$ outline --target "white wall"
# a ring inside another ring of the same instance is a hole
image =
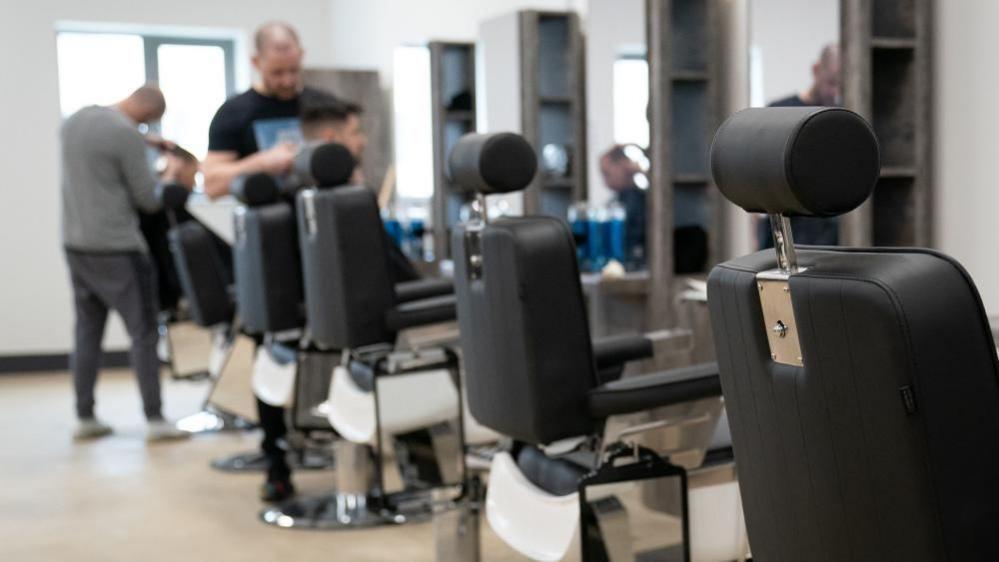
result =
[[[756,71],[758,77],[762,79],[762,87],[754,86],[762,96],[762,100],[753,100],[764,105],[778,99],[803,91],[811,85],[811,67],[818,57],[823,46],[839,40],[839,0],[750,0],[750,44],[757,53],[760,66]]]
[[[430,40],[475,41],[480,21],[523,9],[575,10],[581,14],[585,13],[585,0],[377,0],[358,1],[352,0],[330,0],[329,28],[332,44],[331,61],[339,68],[375,68],[380,70],[383,82],[388,87],[392,76],[392,53],[396,46],[406,44],[422,44]]]
[[[959,2],[937,2],[935,52],[935,134],[933,140],[935,151],[935,246],[958,259],[969,271],[981,292],[987,310],[991,313],[999,312],[999,259],[996,254],[996,215],[999,208],[999,144],[995,132],[999,119],[999,107],[994,99],[999,87],[999,77],[994,70],[999,38],[995,32],[995,22],[999,22],[999,3],[992,0],[967,0]]]
[[[280,17],[299,28],[311,65],[329,64],[328,0],[302,0],[280,3],[264,0],[221,1],[175,0],[163,5],[125,0],[42,0],[34,2],[4,2],[0,8],[0,66],[5,74],[0,89],[0,118],[6,139],[0,152],[3,203],[0,207],[0,262],[3,266],[0,284],[0,355],[64,352],[70,349],[72,329],[71,299],[59,236],[59,107],[54,28],[59,20],[213,27],[239,30],[248,35],[261,22]],[[118,325],[109,336],[109,344],[119,348],[125,341]]]

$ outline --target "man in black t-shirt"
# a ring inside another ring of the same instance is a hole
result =
[[[301,96],[319,92],[301,86],[301,67],[304,53],[295,30],[285,23],[273,22],[262,26],[255,34],[255,53],[251,60],[260,80],[248,91],[230,98],[219,108],[210,125],[208,152],[202,166],[205,177],[205,191],[210,197],[215,198],[228,194],[231,181],[238,176],[258,172],[281,175],[291,170],[297,147],[302,141],[298,118]]]
[[[809,89],[804,92],[780,99],[771,103],[769,107],[839,106],[840,102],[840,57],[838,44],[825,45],[818,60],[812,67],[813,83]],[[794,240],[798,244],[832,246],[839,244],[839,224],[837,218],[793,217],[791,223]],[[757,224],[757,235],[760,249],[773,248],[772,232],[769,218],[761,215]]]
[[[205,178],[205,191],[212,199],[228,194],[232,180],[241,175],[259,172],[282,176],[291,170],[296,152],[302,140],[299,122],[300,100],[304,95],[321,95],[319,91],[303,88],[300,77],[303,53],[296,31],[286,23],[272,22],[260,27],[254,36],[256,52],[251,60],[260,78],[250,90],[229,99],[218,110],[211,123],[209,133],[209,151],[202,165]],[[261,448],[268,461],[267,478],[260,495],[266,501],[282,501],[295,493],[290,478],[291,472],[282,442],[287,433],[284,408],[269,405],[257,399],[260,427],[264,433]]]

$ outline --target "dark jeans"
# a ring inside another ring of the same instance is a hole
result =
[[[257,398],[257,403],[259,419],[259,425],[263,432],[263,438],[261,442],[261,449],[268,461],[267,481],[286,481],[290,478],[291,470],[286,458],[287,452],[283,443],[287,433],[287,429],[285,421],[285,408],[269,405]]]
[[[146,417],[152,420],[161,418],[160,380],[159,376],[160,364],[156,350],[158,338],[155,270],[148,256],[138,251],[97,253],[66,249],[66,255],[73,290],[76,322],[74,351],[69,365],[73,375],[77,414],[80,419],[94,418],[94,394],[102,352],[101,346],[109,311],[114,310],[121,316],[131,340],[130,360],[137,378]]]

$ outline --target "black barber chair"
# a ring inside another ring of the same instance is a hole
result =
[[[295,450],[294,463],[298,468],[324,469],[332,467],[333,459],[328,446],[333,434],[326,419],[313,414],[312,409],[327,397],[330,372],[337,357],[327,353],[318,353],[302,338],[305,322],[301,265],[293,201],[297,189],[284,186],[268,174],[254,174],[238,178],[231,187],[232,194],[242,204],[234,211],[234,234],[233,256],[237,306],[241,316],[242,330],[258,341],[252,376],[252,393],[267,405],[285,409],[285,421],[297,432],[289,435],[286,445]],[[348,177],[352,166],[340,168],[344,178]]]
[[[312,172],[321,188],[307,189],[298,195],[298,216],[308,324],[307,337],[311,345],[337,354],[328,401],[319,408],[342,438],[335,443],[337,464],[335,493],[295,501],[264,512],[263,521],[280,526],[338,529],[401,523],[429,516],[431,504],[429,494],[432,489],[461,484],[460,409],[453,354],[441,347],[441,342],[454,340],[454,305],[451,283],[431,280],[400,283],[392,270],[390,239],[385,232],[374,193],[361,186],[341,186],[346,178],[334,178],[314,161]],[[403,487],[393,491],[383,478],[383,444],[393,442]],[[336,147],[317,148],[315,159]]]
[[[559,219],[537,216],[486,221],[482,216],[456,229],[453,235],[456,295],[470,410],[481,423],[515,440],[510,450],[494,456],[486,501],[487,518],[498,535],[522,554],[537,560],[561,560],[580,540],[583,560],[691,559],[689,516],[701,509],[696,520],[712,520],[692,498],[688,509],[688,480],[727,452],[707,453],[722,407],[717,367],[711,364],[614,380],[626,362],[651,356],[654,342],[643,336],[619,337],[609,343],[591,342],[573,239],[568,225]],[[533,148],[518,134],[465,135],[449,156],[452,176],[458,187],[478,194],[478,209],[485,209],[484,195],[520,191],[531,181],[537,168]],[[594,495],[595,488],[610,483],[662,478],[674,478],[674,514],[681,530],[669,546],[639,552],[623,522],[628,516],[616,495]],[[737,538],[721,537],[696,529],[710,544],[710,552],[695,553],[695,560],[731,560],[743,557],[747,549]],[[670,450],[653,451],[643,446],[642,437],[658,431]],[[731,510],[738,511],[736,487],[729,488]],[[718,547],[731,541],[727,550]]]
[[[170,265],[167,277],[175,278],[187,315],[198,326],[213,333],[208,373],[213,388],[208,392],[202,411],[177,421],[178,428],[193,432],[211,431],[229,429],[245,429],[252,427],[253,417],[244,417],[243,413],[232,412],[212,401],[213,391],[223,375],[233,349],[235,334],[235,312],[232,294],[232,264],[228,244],[190,214],[186,209],[189,193],[188,189],[180,185],[168,184],[160,187],[158,195],[163,206],[163,220],[170,226],[164,237],[169,249],[168,264],[160,264],[160,269]],[[160,324],[167,343],[171,342],[170,325]],[[173,360],[178,350],[170,343],[169,355]]]
[[[878,143],[869,124],[851,111],[832,108],[771,108],[745,110],[730,117],[717,132],[710,159],[715,182],[727,198],[748,211],[769,213],[777,248],[726,262],[711,271],[708,296],[722,382],[736,454],[749,534],[755,558],[769,562],[812,561],[982,561],[999,559],[999,415],[999,383],[996,351],[979,294],[966,271],[950,257],[926,249],[794,248],[788,216],[839,216],[861,205],[875,188],[880,168]]]

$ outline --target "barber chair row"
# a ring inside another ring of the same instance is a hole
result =
[[[878,144],[868,123],[844,109],[777,108],[741,111],[720,128],[710,153],[713,177],[725,196],[748,211],[772,214],[777,252],[762,252],[719,265],[709,279],[709,304],[720,364],[617,379],[624,363],[650,357],[656,335],[593,342],[589,335],[571,233],[563,222],[541,216],[487,220],[482,214],[454,230],[454,295],[443,282],[395,283],[375,197],[362,187],[338,187],[350,174],[313,174],[320,186],[297,193],[295,209],[272,194],[244,193],[237,217],[236,270],[240,310],[265,337],[261,352],[276,356],[282,342],[297,353],[297,381],[307,372],[328,383],[324,399],[305,404],[337,433],[337,490],[329,496],[266,510],[264,520],[283,526],[367,526],[465,510],[441,559],[477,560],[475,514],[477,486],[463,455],[472,445],[502,437],[490,466],[484,509],[491,526],[506,543],[533,560],[561,560],[578,547],[584,560],[738,560],[748,555],[742,508],[756,557],[765,560],[996,560],[996,455],[997,358],[978,293],[960,265],[932,251],[794,249],[786,216],[832,216],[850,211],[870,196],[879,172]],[[536,173],[534,150],[516,134],[468,135],[457,144],[449,159],[454,182],[478,198],[523,189]],[[671,480],[672,502],[657,494],[646,503],[675,524],[627,533],[623,482]],[[723,390],[738,461],[740,484],[719,475],[731,474],[732,453],[720,428]],[[383,476],[388,442],[393,443],[402,486],[388,484]],[[645,550],[646,539],[672,534],[665,549]],[[301,368],[311,354],[327,355],[324,368]],[[276,398],[289,395],[278,375]]]
[[[643,335],[590,342],[574,246],[560,220],[525,218],[490,226],[479,220],[455,232],[456,263],[454,284],[437,280],[395,283],[390,248],[373,193],[361,187],[342,187],[354,165],[341,147],[329,146],[317,152],[313,170],[318,184],[336,187],[299,191],[294,207],[264,177],[243,182],[234,192],[243,205],[236,211],[234,255],[237,303],[246,329],[264,336],[254,371],[254,391],[265,401],[324,416],[337,435],[337,487],[328,496],[297,501],[263,512],[263,520],[280,526],[351,527],[404,522],[458,505],[472,511],[456,521],[465,532],[441,558],[468,560],[477,555],[474,537],[475,480],[465,467],[465,448],[497,441],[499,436],[476,423],[479,418],[512,443],[492,458],[486,511],[493,528],[513,547],[536,560],[560,560],[582,541],[588,552],[627,551],[632,538],[625,533],[608,534],[601,526],[620,526],[621,510],[607,493],[580,504],[580,486],[665,477],[687,482],[684,467],[706,474],[732,460],[724,445],[703,463],[721,411],[720,389],[713,365],[615,382],[627,362],[651,357],[655,341]],[[515,134],[467,137],[453,152],[452,171],[459,184],[482,195],[522,190],[535,174],[534,150]],[[690,540],[686,516],[718,526],[718,514],[704,511],[696,500],[688,509],[685,484],[667,515],[681,521],[675,543],[703,542],[698,560],[729,560],[745,554],[736,489],[730,478],[708,501],[728,500],[731,539],[724,546],[700,525]],[[673,465],[625,434],[661,433]],[[385,483],[386,443],[392,442],[402,486]],[[626,416],[657,408],[662,421],[637,424]],[[322,403],[291,393],[292,385],[321,389]],[[470,411],[463,409],[463,379],[467,381]],[[625,428],[605,435],[608,419]],[[320,173],[321,157],[335,173]],[[720,547],[734,554],[712,554]],[[428,494],[450,488],[453,494]]]

